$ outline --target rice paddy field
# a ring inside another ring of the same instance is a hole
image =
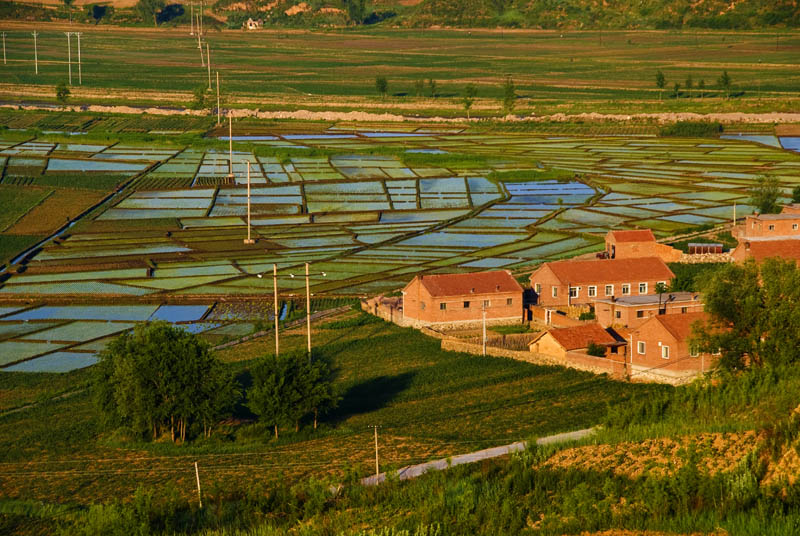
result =
[[[787,195],[800,181],[796,138],[780,138],[764,132],[705,139],[658,138],[651,136],[590,136],[476,132],[459,128],[313,123],[298,133],[266,128],[236,131],[231,161],[225,136],[199,145],[83,141],[75,134],[68,143],[46,136],[0,139],[2,170],[0,193],[11,197],[14,210],[4,214],[7,233],[28,226],[38,245],[10,256],[0,278],[0,300],[14,307],[0,314],[0,364],[15,370],[57,370],[91,364],[106,340],[140,322],[160,317],[163,304],[206,303],[196,318],[176,320],[196,331],[231,337],[252,331],[253,326],[205,319],[215,301],[271,295],[273,265],[278,268],[280,297],[303,299],[306,263],[310,263],[312,295],[350,297],[395,291],[417,274],[504,268],[521,274],[542,262],[600,250],[609,229],[649,228],[662,238],[700,226],[722,224],[750,212],[749,191],[758,176],[775,176]],[[48,198],[63,206],[65,191],[93,206],[62,227],[46,224]],[[94,316],[82,318],[82,302],[112,300],[131,304],[131,315],[106,319],[101,307],[92,308]],[[60,181],[81,186],[76,190],[52,185]],[[245,244],[249,220],[255,244]],[[52,309],[53,302],[66,303],[68,309]]]
[[[519,94],[517,110],[523,113],[587,112],[628,113],[653,111],[655,101],[661,110],[738,110],[769,111],[796,110],[796,90],[800,77],[796,68],[800,39],[795,32],[665,31],[578,31],[408,30],[365,28],[310,31],[287,30],[248,32],[230,30],[210,32],[202,37],[209,44],[212,72],[219,71],[227,104],[268,109],[379,108],[426,114],[464,115],[460,97],[467,82],[477,85],[479,99],[472,112],[477,116],[497,114],[505,76],[513,77]],[[79,102],[131,102],[187,105],[195,87],[207,85],[207,67],[188,28],[130,29],[84,26],[81,42],[82,86],[77,84],[77,65],[73,65],[73,99]],[[53,85],[68,79],[66,38],[62,26],[41,24],[38,37],[39,74],[34,74],[32,31],[27,23],[6,22],[8,62],[3,68],[2,98],[16,103],[35,96],[37,101],[54,99]],[[672,99],[669,95],[675,81],[683,87],[688,76],[705,85],[702,99],[696,89]],[[726,69],[732,77],[735,100],[725,100],[715,81]],[[375,93],[375,77],[381,75],[389,80],[389,98],[383,99]],[[663,94],[655,87],[655,73],[661,69],[669,81]],[[426,84],[421,95],[417,95],[416,80],[437,80],[437,89],[432,93]],[[178,130],[166,124],[155,130]]]

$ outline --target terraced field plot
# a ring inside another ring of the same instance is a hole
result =
[[[800,155],[773,146],[790,140],[765,139],[699,140],[628,137],[584,138],[460,132],[355,130],[348,126],[346,133],[336,127],[315,134],[244,136],[242,141],[331,149],[333,156],[264,157],[239,149],[233,159],[234,181],[223,182],[230,166],[227,153],[188,148],[181,150],[124,146],[83,147],[82,159],[62,157],[65,161],[144,163],[151,167],[110,203],[94,213],[68,238],[50,243],[30,258],[25,272],[10,277],[0,289],[0,296],[105,294],[126,296],[259,294],[271,292],[271,285],[256,276],[279,265],[284,292],[296,293],[304,284],[298,268],[309,261],[317,274],[311,292],[361,294],[397,288],[418,272],[498,268],[523,269],[536,263],[599,249],[608,229],[648,227],[661,237],[697,225],[723,223],[732,217],[734,203],[740,216],[748,212],[749,189],[759,175],[778,177],[786,193],[799,182]],[[16,159],[53,158],[38,153],[56,150],[55,144],[33,140],[2,149]],[[250,162],[251,182],[250,212],[256,245],[243,245],[247,216],[246,162]],[[571,171],[575,178],[568,181],[540,180],[536,174],[551,167]],[[528,174],[524,180],[496,184],[486,178],[492,171]],[[355,153],[377,145],[400,156]]]

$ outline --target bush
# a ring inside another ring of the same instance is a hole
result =
[[[593,341],[590,341],[587,350],[587,354],[591,356],[600,357],[604,357],[606,354],[606,348],[603,346],[598,344]]]
[[[357,316],[337,321],[328,322],[320,326],[321,329],[344,329],[362,326],[364,325],[378,323],[382,321],[381,318],[362,312]]]
[[[664,137],[717,137],[723,130],[722,124],[718,122],[698,121],[681,121],[665,126],[659,130],[659,136]]]
[[[589,320],[593,320],[597,317],[596,316],[594,311],[585,311],[587,312],[582,312],[579,316],[579,320],[584,321]]]

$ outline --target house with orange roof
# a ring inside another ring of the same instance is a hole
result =
[[[606,355],[618,354],[620,348],[624,349],[627,343],[623,340],[616,338],[608,331],[596,323],[588,323],[582,325],[564,328],[551,329],[541,333],[528,344],[530,352],[541,354],[566,361],[568,352],[585,352],[591,343],[602,346],[606,348]]]
[[[518,322],[523,321],[523,289],[508,270],[500,270],[474,273],[418,275],[402,290],[403,302],[403,320],[405,324],[418,326],[444,324],[469,324],[483,321],[484,311],[487,322],[492,324]]]
[[[608,232],[605,239],[606,257],[610,259],[623,259],[649,257],[657,257],[666,262],[678,262],[682,255],[681,251],[665,244],[658,243],[650,228],[642,230],[613,230]]]
[[[598,322],[604,327],[620,327],[635,328],[654,316],[669,314],[684,314],[692,312],[703,312],[704,304],[700,294],[692,292],[664,292],[666,293],[640,296],[636,296],[600,298],[595,301],[594,310]]]
[[[542,264],[530,277],[531,286],[536,294],[537,304],[544,307],[564,308],[586,306],[593,304],[599,298],[651,295],[656,293],[656,284],[661,283],[668,285],[674,274],[659,257],[645,257],[644,258],[554,261]]]
[[[631,331],[630,340],[632,347],[629,351],[632,374],[634,378],[638,375],[645,377],[646,375],[668,377],[675,379],[692,377],[698,373],[707,371],[715,365],[716,358],[707,354],[702,354],[690,343],[693,332],[693,326],[707,322],[710,316],[704,312],[692,312],[684,314],[668,314],[653,317]]]
[[[741,263],[748,259],[752,259],[759,263],[768,258],[777,257],[777,258],[794,260],[800,263],[800,237],[797,239],[761,240],[748,240],[740,241],[738,245],[731,254],[731,258],[736,262]]]

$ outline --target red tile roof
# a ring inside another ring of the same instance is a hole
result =
[[[590,323],[583,325],[565,328],[552,329],[547,332],[567,351],[585,348],[592,342],[602,345],[606,344],[611,345],[619,342],[597,323]]]
[[[749,250],[744,243],[740,243],[739,248],[745,248],[745,258],[754,258],[758,263],[767,258],[776,257],[784,259],[800,260],[800,239],[788,239],[784,240],[769,240],[749,241]]]
[[[681,341],[689,339],[692,334],[692,326],[696,321],[705,322],[709,317],[708,313],[704,312],[695,312],[691,313],[679,314],[681,313],[661,315],[652,318],[653,321],[658,321],[674,336],[676,340]]]
[[[502,270],[497,271],[457,274],[443,274],[419,276],[420,282],[428,291],[432,297],[457,296],[467,296],[473,294],[522,293],[523,289],[520,285],[508,271]]]
[[[674,277],[673,273],[662,260],[656,257],[645,257],[641,258],[621,259],[609,259],[578,261],[573,260],[550,262],[543,265],[549,267],[562,284],[581,284],[611,282],[629,282],[633,283],[651,280],[658,280],[669,281]]]
[[[655,237],[650,229],[646,229],[644,230],[625,230],[609,231],[609,234],[618,242],[634,242],[655,241]]]

